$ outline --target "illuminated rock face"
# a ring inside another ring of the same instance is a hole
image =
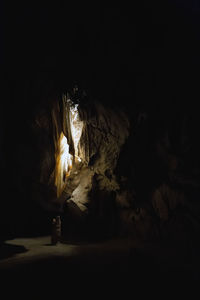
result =
[[[22,143],[26,132],[20,131],[22,138],[18,142],[13,161],[18,161],[19,165],[10,165],[7,173],[20,191],[20,195],[24,195],[24,202],[37,222],[38,211],[35,213],[30,204],[30,197],[34,206],[36,201],[40,204],[38,210],[43,207],[44,211],[48,213],[63,213],[65,204],[71,207],[70,215],[76,214],[79,220],[89,216],[91,221],[90,228],[104,228],[105,232],[111,231],[111,226],[115,221],[115,214],[119,218],[121,233],[126,233],[146,239],[164,237],[184,238],[187,231],[189,237],[199,230],[199,222],[196,216],[200,214],[199,197],[199,173],[196,173],[196,163],[193,152],[186,153],[188,145],[182,152],[187,158],[186,171],[184,171],[184,157],[175,156],[173,150],[173,141],[170,135],[166,136],[165,131],[161,130],[162,135],[157,137],[154,133],[159,129],[159,122],[153,123],[147,115],[140,120],[129,129],[129,121],[127,116],[119,110],[109,108],[97,102],[82,101],[77,102],[66,96],[60,99],[55,97],[51,103],[40,104],[36,113],[35,122],[32,122],[26,138],[30,136],[30,144]],[[191,158],[195,166],[194,173],[188,176],[187,165],[190,166]],[[12,199],[13,203],[18,207],[15,195],[17,189],[15,187]],[[197,152],[198,148],[193,147],[193,151]],[[30,187],[25,191],[26,186]]]
[[[54,138],[56,151],[55,154],[56,165],[55,168],[55,185],[57,189],[57,198],[60,197],[67,183],[67,177],[69,177],[71,169],[73,164],[81,163],[81,159],[79,156],[78,146],[82,133],[83,125],[83,121],[80,120],[78,109],[78,104],[74,104],[69,98],[66,104],[66,97],[63,97],[63,109],[65,113],[63,114],[63,118],[69,121],[67,125],[68,127],[68,131],[70,134],[71,140],[68,140],[64,134],[62,130],[59,137],[60,138]],[[69,148],[69,144],[70,142],[74,144],[70,146],[73,150],[72,154],[69,153],[70,149]],[[57,124],[57,120],[53,120],[56,122]],[[59,135],[59,133],[56,134]]]
[[[183,193],[166,184],[158,184],[149,194],[150,209],[146,199],[141,205],[138,200],[142,197],[135,188],[137,182],[131,181],[131,186],[127,184],[127,177],[125,172],[121,177],[122,163],[119,169],[119,160],[123,145],[129,141],[129,121],[127,116],[119,110],[113,110],[97,102],[84,102],[76,103],[64,95],[60,102],[54,100],[49,121],[43,116],[38,124],[45,127],[52,142],[46,143],[45,147],[41,147],[42,154],[40,164],[40,183],[47,191],[46,197],[37,195],[38,202],[48,211],[58,211],[62,213],[68,207],[68,214],[66,219],[70,220],[66,227],[75,227],[76,222],[78,230],[84,228],[84,221],[89,219],[89,230],[93,229],[96,235],[102,233],[112,235],[119,222],[119,234],[125,234],[144,239],[158,239],[162,236],[170,237],[174,235],[177,241],[176,231],[180,239],[184,240],[188,227],[184,227],[184,222],[192,222],[189,218],[179,210],[181,206],[186,208],[188,203]],[[126,170],[133,166],[127,164],[132,154],[135,159],[143,156],[129,150],[138,147],[136,142],[132,148],[125,146],[129,153],[125,156]],[[162,155],[166,161],[165,165],[169,167],[170,172],[176,172],[175,168],[168,164],[169,159],[166,155]],[[148,171],[144,155],[144,159],[137,169]],[[151,163],[149,170],[151,176],[153,168],[160,165]],[[142,145],[139,151],[149,151]],[[141,174],[146,188],[144,177],[146,173]],[[193,221],[191,225],[192,231],[195,226]],[[155,148],[162,154],[160,147]],[[179,232],[179,225],[181,229],[184,233]],[[148,181],[152,179],[149,175]]]
[[[67,142],[67,138],[64,136],[63,132],[61,132],[60,137],[58,141],[58,149],[56,155],[55,177],[55,184],[57,188],[57,197],[60,197],[66,183],[66,178],[70,175],[70,171],[72,167],[73,156],[69,153],[69,146]]]
[[[50,197],[42,202],[47,209],[54,210],[55,204],[60,210],[69,198],[74,202],[82,212],[88,212],[88,203],[93,201],[91,195],[93,190],[97,193],[102,191],[106,191],[110,193],[119,189],[119,184],[116,177],[115,170],[121,149],[129,134],[129,122],[127,117],[123,111],[110,109],[97,102],[78,103],[71,100],[69,96],[63,95],[62,100],[53,102],[51,114],[52,130],[52,139],[54,143],[54,167],[53,171],[49,172],[48,179],[41,174],[40,178],[44,178],[52,192]],[[47,174],[48,170],[45,171],[45,162],[41,172]]]
[[[78,104],[74,104],[69,100],[68,99],[69,105],[69,112],[66,113],[69,114],[70,124],[71,133],[74,146],[74,151],[75,159],[76,163],[78,161],[80,162],[81,160],[79,156],[78,147],[79,143],[82,133],[83,125],[83,121],[80,120],[78,109]]]
[[[176,169],[171,151],[170,156],[165,153],[169,147],[163,147],[164,141],[168,145],[168,139],[160,142],[155,138],[155,147],[148,147],[149,124],[145,118],[136,130],[136,135],[130,139],[129,119],[121,110],[111,109],[97,102],[77,102],[64,95],[60,101],[54,100],[49,110],[39,112],[37,116],[35,127],[35,136],[40,138],[37,143],[38,150],[36,152],[40,157],[38,165],[38,172],[35,178],[40,182],[34,188],[35,194],[31,193],[34,197],[46,211],[64,213],[66,207],[68,207],[67,219],[70,220],[65,228],[74,228],[76,222],[78,230],[82,229],[86,219],[89,220],[89,230],[94,229],[94,236],[101,232],[111,235],[118,226],[120,234],[130,234],[134,237],[145,239],[158,239],[162,237],[170,237],[174,236],[174,240],[184,239],[189,228],[186,224],[190,223],[189,238],[196,229],[195,221],[190,214],[186,215],[183,210],[193,210],[193,214],[199,213],[199,207],[196,207],[197,200],[193,207],[183,192],[179,191],[180,185],[182,191],[185,185],[191,185]],[[162,181],[160,169],[162,165],[167,169],[168,168],[171,175],[169,183]],[[128,171],[134,168],[136,176],[130,177]],[[156,130],[153,126],[151,133]],[[157,161],[154,156],[158,157]]]

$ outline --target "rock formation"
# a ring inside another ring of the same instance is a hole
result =
[[[56,211],[62,213],[65,206],[72,202],[76,205],[80,215],[86,215],[91,219],[100,218],[102,223],[107,212],[107,206],[112,205],[107,203],[114,193],[116,194],[120,187],[116,172],[117,165],[121,149],[128,137],[129,133],[129,120],[125,112],[118,109],[113,110],[96,101],[90,102],[84,94],[79,95],[80,99],[77,98],[78,91],[75,89],[62,95],[62,99],[53,101],[48,109],[42,113],[36,114],[35,122],[33,126],[36,135],[40,135],[44,130],[48,136],[48,142],[41,150],[39,164],[38,166],[40,174],[34,188],[35,193],[34,196],[44,208],[52,212]],[[41,189],[46,192],[42,194]],[[110,207],[111,214],[112,208]]]
[[[200,167],[198,158],[199,148],[198,140],[194,133],[198,124],[197,117],[189,118],[190,111],[184,113],[178,118],[168,102],[166,109],[156,111],[153,106],[145,106],[138,109],[132,102],[128,110],[121,110],[116,103],[111,105],[91,99],[76,87],[57,95],[52,94],[49,100],[39,101],[30,115],[26,115],[28,120],[24,127],[18,125],[17,135],[12,137],[13,142],[8,144],[15,148],[14,157],[12,147],[8,148],[8,165],[5,169],[6,177],[11,179],[12,189],[7,189],[9,193],[8,197],[12,207],[12,217],[17,224],[20,215],[22,229],[29,227],[22,224],[31,224],[33,233],[41,232],[42,228],[50,227],[52,216],[61,215],[64,231],[69,235],[70,231],[83,235],[87,232],[93,238],[98,236],[129,235],[133,238],[145,240],[167,240],[188,245],[198,237],[200,228],[199,213],[200,209],[199,202],[199,174]],[[20,201],[15,201],[17,194]],[[9,182],[5,180],[9,187]]]

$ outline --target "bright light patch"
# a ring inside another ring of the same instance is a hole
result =
[[[75,163],[77,163],[81,162],[81,158],[77,155],[79,154],[78,150],[78,146],[82,133],[83,125],[83,121],[81,121],[79,116],[78,109],[78,104],[74,104],[69,98],[67,101],[69,105],[68,108],[66,118],[69,116],[71,134],[74,145],[74,157],[69,153],[69,145],[67,141],[67,139],[63,132],[61,132],[58,142],[56,154],[56,158],[55,179],[55,184],[57,188],[57,197],[60,197],[65,187],[66,183],[66,179],[70,174],[71,168],[72,170],[72,163],[74,162],[74,158],[75,158]]]
[[[76,156],[77,160],[80,162],[81,162],[81,158],[78,156]]]
[[[58,198],[61,194],[64,188],[66,181],[66,177],[70,175],[70,171],[72,167],[73,156],[69,153],[69,146],[67,142],[67,139],[63,133],[62,131],[58,142],[58,149],[56,157],[56,161],[55,180],[55,184],[57,187],[57,196]]]
[[[72,138],[74,143],[75,157],[76,162],[78,161],[80,162],[81,160],[79,156],[78,155],[78,145],[81,137],[83,126],[83,121],[80,120],[78,110],[78,104],[73,105],[71,101],[70,110],[70,115],[69,113],[71,129]]]

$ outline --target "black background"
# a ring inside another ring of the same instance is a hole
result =
[[[13,128],[27,128],[26,122],[31,118],[31,114],[38,105],[49,97],[54,97],[58,93],[71,87],[76,83],[87,92],[91,99],[98,98],[101,102],[126,106],[129,112],[139,109],[149,110],[167,114],[172,111],[178,115],[187,110],[197,113],[197,105],[199,97],[199,70],[200,58],[199,54],[200,36],[199,31],[200,27],[199,8],[198,1],[174,1],[170,0],[154,1],[141,1],[128,5],[117,4],[113,5],[94,4],[89,6],[85,4],[71,4],[67,1],[62,4],[58,2],[48,4],[32,2],[23,3],[17,2],[12,3],[1,2],[1,68],[3,88],[2,99],[1,129],[2,133],[13,132]]]
[[[2,24],[1,29],[1,64],[9,98],[15,103],[14,94],[21,94],[20,98],[22,103],[29,105],[30,101],[39,101],[39,96],[33,92],[48,93],[49,89],[59,88],[65,88],[76,82],[92,94],[108,101],[135,101],[139,103],[149,101],[154,104],[153,100],[156,99],[162,102],[166,97],[169,101],[179,101],[183,96],[193,98],[198,86],[199,52],[199,14],[200,10],[198,1],[157,1],[139,1],[131,5],[102,5],[94,4],[90,6],[83,4],[71,4],[67,1],[62,4],[58,2],[39,5],[33,2],[22,3],[2,4],[1,15]]]

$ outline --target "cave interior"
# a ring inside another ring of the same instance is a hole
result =
[[[198,135],[200,124],[198,105],[199,93],[200,36],[199,5],[193,5],[195,1],[166,1],[161,3],[157,1],[134,4],[132,8],[125,7],[98,7],[88,10],[83,4],[79,7],[69,6],[22,6],[15,4],[12,11],[6,5],[2,11],[4,27],[1,67],[3,78],[1,110],[1,148],[2,184],[0,210],[0,267],[5,273],[10,270],[10,259],[18,262],[16,269],[22,264],[22,274],[29,264],[34,272],[55,270],[68,269],[73,274],[75,268],[77,272],[101,273],[121,281],[124,273],[131,286],[136,282],[184,282],[199,283],[200,251],[200,142]],[[28,256],[26,268],[22,262],[27,252],[36,253],[45,244],[44,255],[55,255],[54,251],[61,251],[58,258],[48,262],[34,261]],[[61,221],[61,232],[57,244],[51,247],[52,222],[58,215]],[[76,246],[79,256],[64,260],[71,246]]]

